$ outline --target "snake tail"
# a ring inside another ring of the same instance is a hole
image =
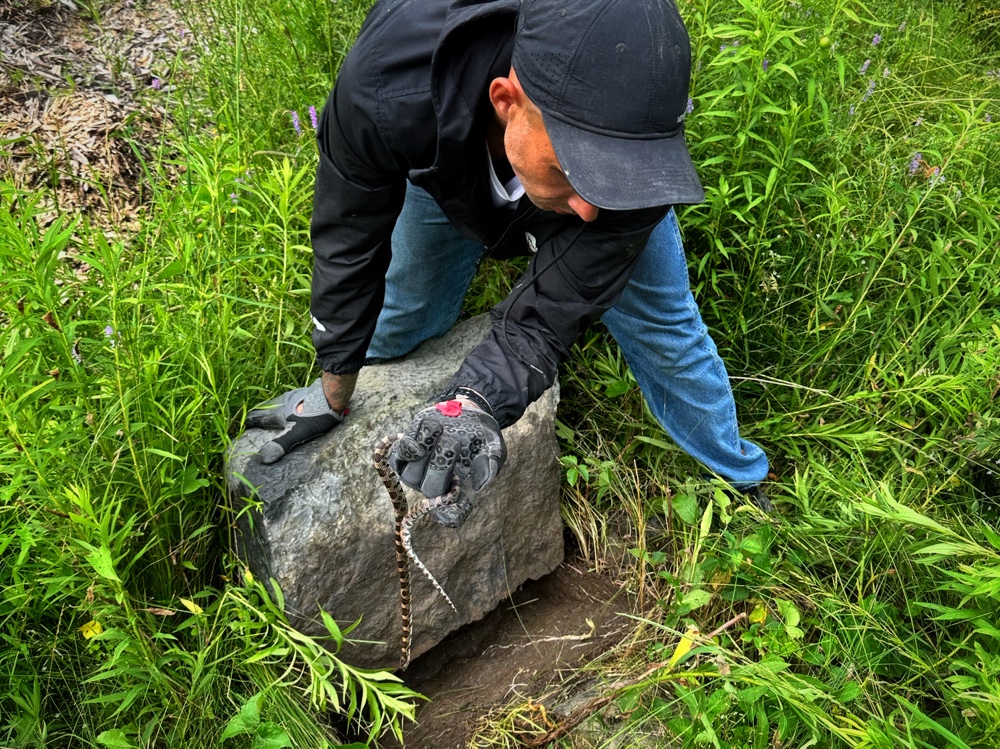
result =
[[[425,508],[413,508],[417,510],[404,518],[402,525],[402,540],[405,551],[416,565],[428,579],[456,614],[458,610],[448,595],[432,574],[419,558],[413,550],[410,538],[413,524],[431,510],[430,505]]]

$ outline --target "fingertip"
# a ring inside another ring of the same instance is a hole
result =
[[[286,452],[282,446],[273,441],[267,443],[260,448],[259,452],[260,462],[266,464],[271,464],[277,461],[284,456]]]

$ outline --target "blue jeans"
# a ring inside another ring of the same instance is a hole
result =
[[[676,217],[672,209],[651,235],[639,263],[618,302],[601,318],[621,349],[655,418],[683,450],[738,489],[762,482],[768,473],[768,460],[760,447],[739,437],[734,399],[725,367],[706,328],[690,290],[688,270]],[[392,235],[393,256],[388,270],[385,302],[367,355],[371,359],[391,359],[407,354],[423,341],[447,333],[458,318],[464,298],[483,253],[483,245],[458,235],[429,193],[408,184],[404,207]]]

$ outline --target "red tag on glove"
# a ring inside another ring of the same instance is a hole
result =
[[[458,417],[462,412],[462,405],[460,401],[456,400],[450,400],[443,403],[439,403],[435,405],[436,410],[448,417]]]

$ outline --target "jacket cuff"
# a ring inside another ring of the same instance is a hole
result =
[[[327,372],[334,375],[346,375],[357,374],[363,366],[365,361],[363,357],[345,362],[340,361],[335,357],[330,356],[324,357],[317,356],[316,361],[318,366],[323,372]]]

